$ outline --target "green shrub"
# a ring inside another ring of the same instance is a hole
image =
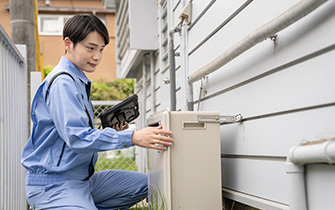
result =
[[[51,72],[54,67],[50,66],[45,66],[44,69],[44,78]]]
[[[104,100],[121,101],[134,94],[134,79],[118,79],[113,81],[113,82],[106,81],[103,79],[99,79],[101,80],[93,81],[92,83],[91,92],[90,96],[91,100]],[[45,66],[44,69],[44,78],[51,72],[54,67],[50,66]]]
[[[94,81],[92,82],[91,95],[90,94],[91,100],[111,100],[120,101],[125,99],[130,96],[134,93],[134,80],[132,79],[117,79],[116,81],[110,82],[102,80]]]

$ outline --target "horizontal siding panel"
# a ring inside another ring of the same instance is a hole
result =
[[[333,0],[332,2],[328,2],[313,13],[286,29],[278,33],[276,44],[269,39],[266,40],[252,48],[215,72],[209,75],[209,81],[208,96],[216,92],[268,71],[296,60],[330,46],[334,45],[335,27],[333,27],[335,23],[335,3]],[[191,56],[190,57],[190,71],[194,71],[203,66],[199,63],[204,55],[211,54],[210,48],[198,52]],[[220,43],[219,39],[214,40],[209,40],[215,44],[215,42]],[[221,49],[223,54],[224,50],[225,49]],[[314,38],[318,36],[318,40]],[[197,98],[196,93],[195,94],[195,98]]]
[[[161,105],[158,108],[157,106],[156,112],[163,111],[161,110],[166,110],[166,107],[170,107],[170,88],[169,84],[164,84],[163,80],[165,79],[163,78],[170,78],[169,74],[169,70],[165,71],[166,72],[160,73],[163,71],[161,71],[157,74],[156,75],[156,86],[161,88],[157,89],[156,96],[156,103]]]
[[[221,126],[221,153],[227,155],[237,155],[248,156],[257,158],[286,157],[292,147],[299,144],[303,141],[311,141],[323,139],[329,139],[335,137],[335,132],[334,128],[335,122],[335,106],[322,108],[307,111],[299,112],[277,116],[255,120],[246,121],[240,124],[231,124]]]
[[[334,57],[335,51],[326,54],[298,65],[294,66],[287,70],[271,75],[260,80],[243,86],[221,95],[202,102],[202,106],[203,110],[219,110],[228,114],[234,114],[241,113],[245,118],[285,111],[288,110],[335,102],[335,84],[333,81],[335,74],[333,67],[335,63]],[[217,105],[219,100],[221,105]]]
[[[221,158],[222,168],[222,183],[223,187],[245,193],[254,196],[259,197],[284,204],[288,204],[288,185],[287,176],[285,170],[285,161],[264,161],[243,159],[229,158]]]
[[[204,9],[210,5],[214,6],[213,5],[213,1],[215,4],[216,0],[210,0],[208,1],[201,1],[191,2],[193,3],[192,6],[192,22],[193,22],[200,17],[198,16],[201,15],[204,11]]]
[[[202,67],[221,54],[223,50],[227,50],[254,30],[268,22],[288,9],[298,1],[284,0],[285,1],[267,0],[257,0],[248,5],[246,8],[227,24],[218,32],[204,45],[196,51],[209,50],[210,53],[197,63]],[[189,44],[189,51],[192,51],[192,49],[217,27],[237,9],[241,5],[246,1],[237,1],[238,5],[235,1],[217,1],[205,15],[191,30],[189,34],[190,39]],[[191,72],[197,70],[190,67]],[[222,8],[229,8],[227,11]],[[260,10],[260,8],[265,8],[267,9]]]
[[[170,27],[169,30],[177,26],[181,20],[182,19],[179,19],[180,14],[181,16],[182,10],[183,9],[181,5],[182,4],[179,4],[177,5],[173,4],[171,9],[170,10],[172,15],[171,19],[172,17],[172,21],[173,22],[169,23]],[[177,40],[179,36],[175,36],[175,37]],[[174,11],[172,10],[175,9]],[[178,34],[177,32],[176,34]],[[175,7],[176,6],[178,7]]]
[[[180,8],[181,2],[181,0],[173,0],[171,6],[172,4],[172,10],[175,11],[179,8]]]
[[[192,50],[194,48],[213,31],[233,13],[242,5],[247,1],[245,0],[235,0],[228,3],[225,1],[215,1],[207,11],[203,11],[210,2],[211,1],[201,1],[197,4],[193,4],[192,13],[192,19],[195,20],[198,18],[200,19],[194,24],[189,32],[189,50]],[[203,13],[204,13],[202,17],[197,17]]]
[[[306,166],[306,174],[307,192],[308,202],[308,210],[315,210],[324,209],[335,209],[335,203],[333,199],[333,195],[335,194],[335,183],[334,179],[335,175],[335,165],[321,164],[311,164]]]

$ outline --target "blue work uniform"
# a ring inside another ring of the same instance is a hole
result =
[[[147,196],[147,175],[136,172],[111,170],[93,173],[93,169],[98,157],[96,152],[126,148],[132,146],[131,140],[133,131],[117,131],[111,128],[106,128],[102,130],[90,128],[93,121],[93,107],[89,98],[90,82],[86,75],[82,72],[70,61],[63,56],[59,63],[46,78],[39,87],[34,98],[31,109],[31,116],[33,127],[31,135],[24,149],[21,162],[26,169],[26,192],[27,200],[34,209],[89,209],[126,209]],[[51,78],[60,72],[66,72],[71,75],[61,74],[56,77],[48,89]]]

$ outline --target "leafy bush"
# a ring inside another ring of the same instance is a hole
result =
[[[92,82],[91,95],[90,94],[91,100],[118,100],[120,101],[125,99],[130,96],[134,93],[134,80],[132,79],[117,79],[116,81],[110,82],[101,80],[95,81]]]
[[[44,69],[44,78],[51,72],[54,67],[50,66],[45,66]]]
[[[95,81],[92,82],[91,92],[90,96],[91,100],[110,100],[121,101],[134,94],[134,80],[132,79],[118,79],[112,82],[106,81],[102,79]],[[45,66],[44,69],[44,78],[50,73],[53,68],[52,66]]]

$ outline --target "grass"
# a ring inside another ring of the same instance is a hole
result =
[[[142,201],[131,208],[128,210],[149,210],[147,209],[154,210],[166,210],[167,206],[166,205],[166,201],[164,197],[158,188],[157,189],[159,190],[152,188],[152,190],[150,194],[150,198],[148,203],[144,200],[142,200]]]
[[[234,209],[235,201],[232,203],[231,210],[233,210]]]

